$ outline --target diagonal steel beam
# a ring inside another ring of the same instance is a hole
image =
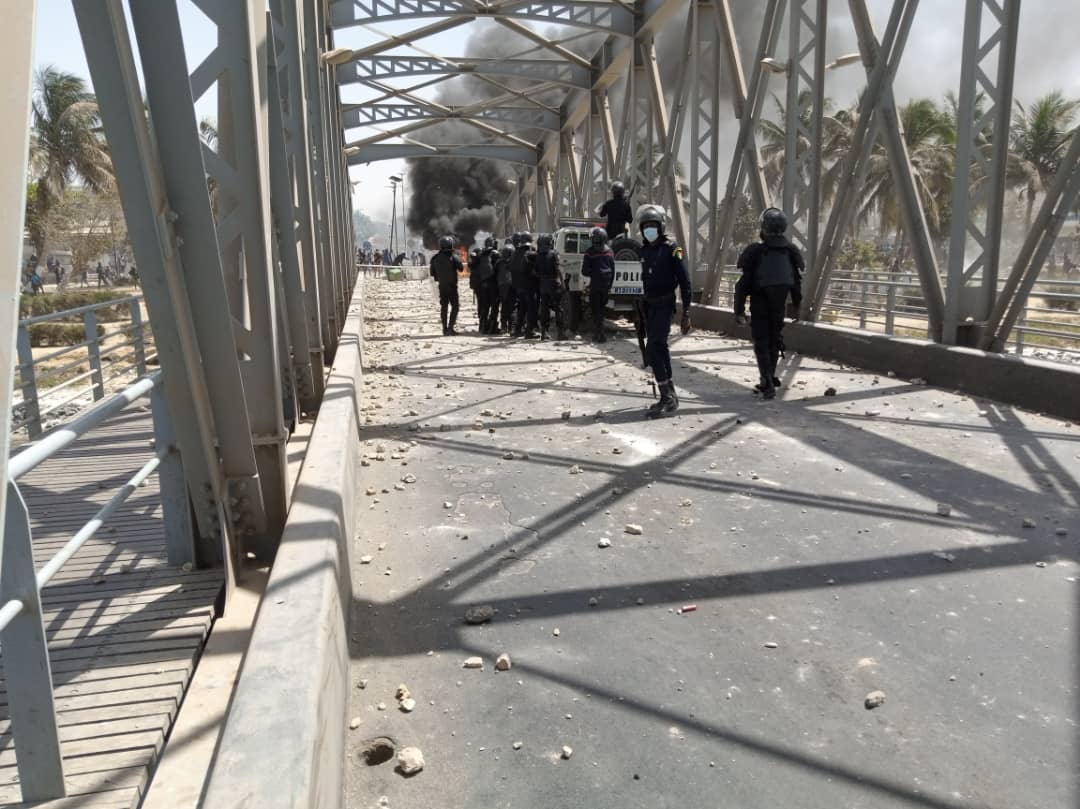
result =
[[[587,59],[537,33],[530,28],[514,20],[497,15],[494,20],[499,24],[527,39],[534,42],[563,59],[569,62],[575,63],[587,69],[591,69],[591,62]]]
[[[451,18],[438,22],[401,34],[378,32],[384,39],[377,43],[353,51],[352,58],[366,58],[374,56],[397,47],[414,47],[414,43],[424,38],[456,28],[474,21],[476,17],[467,15]],[[374,26],[365,25],[361,27],[375,31]]]
[[[911,162],[891,87],[884,87],[877,109],[891,170],[897,186],[903,225],[912,247],[915,262],[928,312],[929,332],[932,339],[941,341],[945,306],[943,289],[924,211],[915,181]],[[864,65],[875,65],[879,58],[879,43],[875,33],[866,0],[849,0]]]
[[[803,317],[809,320],[819,317],[833,267],[851,223],[859,207],[858,192],[863,188],[865,175],[879,134],[882,117],[879,111],[879,104],[891,87],[905,49],[919,0],[897,0],[893,6],[881,47],[867,49],[868,85],[860,100],[857,120],[832,208],[815,265],[810,268],[804,291]]]

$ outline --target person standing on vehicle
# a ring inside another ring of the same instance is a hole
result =
[[[660,393],[660,399],[649,408],[646,414],[647,418],[660,418],[677,412],[679,404],[673,381],[672,367],[668,342],[672,318],[676,310],[675,293],[679,291],[682,304],[680,327],[683,334],[690,332],[691,280],[685,264],[682,248],[665,234],[666,211],[661,206],[645,205],[639,211],[638,219],[644,243],[641,252],[642,279],[644,290],[644,307],[647,339],[646,350]]]
[[[499,253],[495,267],[498,293],[498,305],[497,309],[498,319],[498,333],[507,334],[511,333],[515,298],[511,272],[511,263],[514,253],[514,248],[508,239]]]
[[[796,315],[802,299],[801,276],[806,267],[802,252],[786,238],[787,217],[779,208],[769,208],[762,213],[759,232],[760,242],[749,245],[739,257],[737,266],[743,272],[735,287],[734,312],[737,324],[745,323],[745,300],[750,296],[751,328],[752,340],[760,376],[759,389],[765,399],[773,399],[780,381],[776,376],[776,369],[783,346],[782,334],[787,298],[791,296]]]
[[[518,242],[510,267],[516,302],[515,311],[514,336],[529,339],[537,339],[537,326],[539,287],[538,279],[535,274],[534,253],[531,233],[523,232],[518,235]]]
[[[550,235],[544,234],[539,237],[537,243],[537,252],[534,259],[539,285],[539,304],[540,338],[542,342],[548,340],[551,311],[554,310],[557,333],[557,339],[561,341],[567,339],[564,318],[565,277],[563,273],[559,254],[554,248],[554,238]]]
[[[617,181],[611,185],[611,198],[602,204],[597,210],[598,215],[607,219],[606,231],[609,242],[625,235],[634,218],[630,203],[626,196],[624,183]]]
[[[457,335],[454,329],[459,310],[458,274],[464,268],[460,259],[454,251],[454,237],[444,235],[439,242],[439,251],[430,261],[430,274],[437,282],[439,291],[441,319],[444,337]]]
[[[589,292],[589,302],[594,325],[593,334],[594,341],[598,343],[606,343],[604,316],[610,291],[614,280],[615,266],[614,255],[607,242],[607,235],[604,229],[598,227],[591,230],[590,237],[591,244],[582,257],[582,275],[590,279]]]
[[[497,315],[497,282],[495,278],[494,261],[498,254],[495,248],[497,241],[492,237],[487,237],[483,249],[475,251],[470,258],[470,286],[476,294],[479,325],[479,333],[485,335],[494,333],[495,326],[492,322],[492,312],[494,307]]]

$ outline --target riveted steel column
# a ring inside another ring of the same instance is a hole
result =
[[[22,603],[21,610],[0,633],[7,700],[15,746],[22,800],[26,802],[65,797],[66,791],[48,648],[36,575],[29,519],[25,503],[14,482],[8,481],[3,541],[5,547],[0,566],[0,603],[5,604],[14,599]]]
[[[339,324],[337,308],[336,276],[333,269],[336,258],[329,207],[329,186],[327,176],[327,126],[321,39],[317,3],[304,0],[303,5],[302,36],[303,72],[306,86],[311,183],[313,192],[313,210],[318,263],[321,330],[326,361],[331,361],[338,342]]]
[[[294,229],[291,234],[299,250],[299,259],[302,272],[305,321],[314,407],[323,396],[325,374],[322,330],[320,324],[319,269],[317,257],[316,228],[313,206],[308,123],[300,13],[296,0],[271,0],[272,34],[275,61],[277,65],[286,157],[294,219]],[[301,395],[301,406],[310,406]]]
[[[143,21],[153,33],[141,53],[151,116],[147,117],[121,0],[78,0],[73,4],[113,161],[113,167],[140,272],[144,295],[154,326],[156,346],[198,530],[197,559],[201,565],[224,561],[230,572],[225,581],[230,588],[234,578],[232,563],[239,553],[230,525],[226,479],[254,479],[256,469],[244,391],[233,347],[233,332],[217,246],[217,238],[175,4],[154,2],[149,8],[158,17]]]

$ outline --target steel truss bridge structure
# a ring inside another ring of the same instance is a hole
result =
[[[732,0],[230,0],[191,0],[217,29],[217,46],[196,64],[186,53],[176,0],[72,0],[142,281],[190,508],[191,555],[195,566],[223,566],[229,583],[248,554],[270,557],[287,519],[285,440],[297,415],[319,410],[357,277],[349,167],[386,159],[456,156],[509,162],[517,180],[510,197],[500,202],[500,229],[551,230],[559,216],[588,217],[612,179],[623,179],[631,189],[657,189],[693,268],[706,271],[705,303],[718,300],[723,259],[745,194],[758,209],[776,203],[790,213],[794,237],[808,255],[804,320],[818,319],[876,145],[886,150],[933,340],[1001,351],[1080,193],[1080,138],[1075,136],[1012,267],[1002,266],[1003,214],[1020,0],[956,0],[963,22],[957,151],[949,260],[943,267],[934,253],[892,87],[920,6],[918,0],[894,0],[885,29],[875,31],[866,0],[754,0],[763,20],[747,63],[733,24]],[[35,2],[7,2],[0,51],[3,67],[0,199],[24,207]],[[866,86],[838,191],[827,203],[822,192],[823,107],[829,26],[845,6],[857,37]],[[47,716],[53,705],[38,613],[29,594],[3,636],[5,654],[21,642],[37,668],[6,680],[12,705],[21,700],[27,716]],[[435,55],[423,49],[422,39],[485,19],[535,44],[529,52],[501,59]],[[0,310],[4,412],[10,412],[22,227],[19,214],[0,219],[6,295]],[[24,801],[59,796],[64,784],[55,725],[44,722],[18,757]],[[787,159],[778,196],[766,184],[757,130],[766,98],[774,91],[786,98]],[[464,74],[493,88],[494,96],[468,104],[440,104],[421,91]],[[417,27],[357,49],[347,47],[350,29],[413,21]],[[202,139],[195,105],[213,90],[219,127],[215,143]],[[441,142],[423,131],[450,121],[476,133],[466,142]],[[343,105],[341,90],[356,84],[378,94],[373,102]],[[676,30],[679,48],[661,54],[657,37]],[[725,125],[737,122],[734,149],[723,150]],[[686,185],[676,180],[675,164],[687,166]],[[14,488],[0,479],[0,497]]]

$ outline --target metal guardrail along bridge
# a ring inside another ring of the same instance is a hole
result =
[[[291,610],[262,610],[204,796],[206,806],[342,806],[343,705],[347,703],[347,548],[357,527],[358,413],[362,309],[349,168],[382,160],[463,158],[504,163],[511,193],[496,201],[496,232],[551,232],[562,217],[590,218],[612,180],[656,195],[702,289],[702,310],[726,327],[715,307],[730,304],[736,224],[742,205],[783,207],[807,262],[801,333],[814,342],[834,324],[880,333],[878,345],[897,346],[893,336],[926,338],[929,350],[974,349],[949,361],[975,363],[1046,340],[1076,359],[1080,327],[1059,315],[1080,300],[1076,281],[1039,278],[1080,195],[1080,135],[1063,144],[1056,172],[1038,196],[1023,243],[1006,254],[1004,233],[1021,0],[956,0],[960,76],[948,250],[935,245],[892,88],[921,5],[917,0],[892,0],[884,26],[875,27],[869,0],[571,0],[191,0],[216,31],[215,46],[197,59],[186,49],[177,0],[72,0],[143,288],[142,295],[62,313],[86,328],[79,344],[34,357],[29,330],[53,315],[19,320],[18,295],[30,112],[35,0],[11,0],[1,5],[0,182],[0,270],[7,293],[0,302],[0,409],[10,417],[0,450],[8,461],[0,489],[5,528],[0,550],[0,635],[7,714],[0,722],[1,805],[138,806],[215,615],[227,614],[244,571],[272,566],[267,598]],[[860,212],[859,190],[872,161],[886,161],[911,261],[886,272],[843,265],[842,252]],[[272,716],[274,673],[307,662],[287,699],[302,700],[292,760],[267,763],[262,793],[239,785],[254,759],[244,728]],[[825,78],[843,64],[864,74],[865,84],[834,185],[824,189]],[[496,58],[433,54],[422,40],[484,23],[530,43],[521,53]],[[770,93],[785,100],[785,155],[775,183],[767,176],[759,128]],[[290,437],[317,416],[310,451],[336,452],[331,463],[308,463],[295,489],[289,483]],[[476,98],[444,103],[430,89],[464,75],[484,89]],[[153,725],[109,726],[130,719],[132,704],[167,703]],[[859,52],[836,57],[828,33],[841,23],[852,27]],[[96,316],[103,307],[127,307],[127,326],[102,328]],[[215,142],[200,137],[200,109],[217,105]],[[54,414],[89,397],[91,408],[58,426]],[[1025,366],[1026,379],[1065,379],[1063,370]],[[737,31],[736,20],[752,5],[757,29]],[[348,47],[356,28],[378,35],[374,43]],[[342,103],[353,86],[374,96],[363,103]],[[12,453],[12,430],[25,431],[31,443]]]

